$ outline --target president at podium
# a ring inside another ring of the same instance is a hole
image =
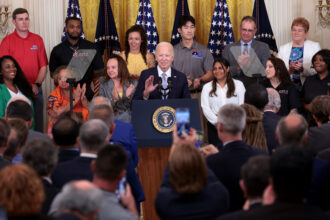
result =
[[[188,87],[188,83],[185,74],[182,73],[170,67],[174,58],[174,54],[173,47],[170,43],[166,42],[162,42],[157,45],[155,54],[158,65],[156,67],[148,69],[142,72],[140,77],[138,83],[136,90],[133,97],[134,100],[163,99],[171,99],[186,98],[190,98],[190,95]]]

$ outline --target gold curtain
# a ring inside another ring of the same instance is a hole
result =
[[[196,19],[196,40],[207,46],[211,22],[215,6],[216,0],[188,0],[189,9],[191,14]],[[174,21],[177,2],[179,0],[150,0],[156,25],[158,32],[160,41],[170,41]],[[124,39],[126,30],[135,23],[139,5],[139,0],[110,0],[111,7],[113,12],[117,30],[119,37],[122,49],[124,48]],[[79,1],[83,22],[83,26],[86,38],[91,41],[94,41],[95,33],[97,24],[99,5],[99,0],[81,0]],[[253,5],[253,0],[227,0],[230,18],[232,23],[235,39],[235,40],[239,40],[239,26],[241,18],[246,15],[252,15]]]

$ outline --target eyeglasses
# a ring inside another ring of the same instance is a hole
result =
[[[244,32],[253,33],[254,31],[254,29],[246,29],[242,28],[241,31]]]

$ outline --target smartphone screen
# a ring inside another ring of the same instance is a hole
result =
[[[120,193],[125,194],[126,194],[126,177],[123,177],[120,181],[115,192],[118,200],[121,200]]]
[[[203,146],[204,145],[203,138],[203,132],[201,131],[196,131],[196,136],[195,147],[200,150]]]
[[[177,108],[176,111],[176,119],[177,129],[177,133],[179,137],[183,138],[183,132],[189,133],[190,127],[190,112],[188,108]]]

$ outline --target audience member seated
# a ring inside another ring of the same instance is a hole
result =
[[[253,209],[262,205],[262,199],[263,193],[266,188],[268,184],[270,173],[269,160],[269,156],[260,155],[249,158],[248,160],[241,168],[242,179],[240,181],[240,186],[246,200],[242,210],[249,210]]]
[[[260,154],[265,154],[265,152],[248,145],[242,141],[242,135],[246,122],[246,114],[243,108],[234,104],[226,104],[219,110],[218,117],[218,124],[217,126],[219,139],[223,142],[223,148],[219,153],[214,146],[210,145],[201,148],[206,155],[214,153],[206,158],[206,161],[208,166],[225,186],[228,190],[230,195],[230,206],[229,211],[241,209],[244,203],[244,199],[243,194],[239,187],[240,173],[241,166],[251,157]]]
[[[75,219],[80,219],[84,220],[95,219],[101,207],[103,194],[101,190],[96,186],[90,182],[85,180],[79,181],[73,181],[66,184],[58,195],[59,202],[58,213],[58,217],[54,218],[57,220],[68,219],[74,220]]]
[[[133,161],[131,151],[135,151],[137,156],[137,146],[135,150],[127,147],[134,147],[129,145],[127,146],[122,146],[125,150],[126,150],[128,159],[127,166],[126,171],[127,169],[127,173],[126,177],[129,184],[130,183],[134,197],[136,200],[138,211],[139,209],[139,203],[145,200],[145,198],[143,190],[139,179],[135,170],[135,169],[137,165],[137,161]],[[119,143],[112,139],[112,135],[117,128],[116,129],[116,124],[114,124],[114,118],[112,109],[109,105],[105,104],[101,104],[99,105],[94,105],[94,106],[91,111],[90,115],[90,119],[99,119],[105,122],[109,129],[110,140],[110,144],[111,143],[119,144],[121,146],[121,142],[119,142]],[[127,126],[122,125],[124,126],[119,127],[119,128],[123,129]],[[131,135],[127,136],[128,135],[122,135],[127,137],[132,138]],[[118,130],[118,132],[125,132],[122,130]],[[96,99],[93,101],[97,101]],[[119,137],[121,136],[116,136]]]
[[[125,40],[125,51],[120,52],[120,55],[126,62],[129,73],[136,79],[138,79],[142,71],[146,69],[151,68],[155,66],[155,62],[154,55],[147,51],[147,44],[148,44],[146,32],[144,28],[140,25],[133,25],[126,31]]]
[[[313,207],[305,204],[306,198],[311,184],[312,176],[313,157],[303,149],[295,146],[285,145],[280,148],[271,156],[270,163],[270,174],[269,183],[264,193],[263,200],[263,206],[243,212],[230,214],[219,218],[219,220],[232,219],[265,219],[269,220],[282,219],[330,219],[317,207]]]
[[[130,152],[134,163],[134,166],[137,167],[139,159],[138,156],[137,144],[136,137],[134,132],[133,127],[130,123],[128,123],[118,120],[114,119],[115,128],[111,137],[110,141],[119,144],[123,147],[124,147],[126,151]],[[110,100],[104,97],[98,96],[94,97],[89,106],[89,113],[90,111],[89,118],[92,119],[100,119],[104,121],[109,121],[109,118],[112,113]],[[98,105],[106,105],[110,107],[102,107],[101,106],[99,110],[94,110],[94,107]],[[110,124],[107,125],[110,126]]]
[[[267,88],[268,100],[269,100],[264,109],[262,123],[263,121],[263,126],[266,137],[267,144],[268,148],[268,152],[271,154],[276,148],[279,145],[275,135],[276,129],[278,123],[281,118],[280,116],[276,114],[279,110],[281,106],[281,101],[279,93],[274,89],[272,88]]]
[[[48,212],[53,199],[59,191],[53,184],[50,178],[51,174],[57,163],[58,157],[58,150],[55,145],[51,142],[43,139],[35,139],[30,141],[24,146],[22,154],[23,162],[33,168],[38,174],[42,178],[43,188],[45,192],[46,197],[42,207],[42,214],[47,215]]]
[[[186,98],[190,98],[190,95],[186,75],[170,67],[174,59],[174,54],[173,47],[170,43],[166,42],[162,42],[157,45],[155,54],[156,54],[157,67],[152,68],[142,71],[136,90],[134,94],[133,99],[137,100],[158,99],[171,99]],[[160,83],[159,77],[162,81]],[[163,90],[159,89],[163,87]]]
[[[315,74],[315,71],[311,67],[311,60],[314,54],[321,49],[319,43],[311,41],[306,39],[308,35],[309,27],[309,23],[304,17],[299,17],[294,19],[291,26],[291,33],[292,41],[284,45],[280,46],[279,51],[277,57],[283,60],[289,72],[294,83],[300,87],[303,85],[306,78],[307,77]]]
[[[251,85],[250,85],[245,92],[244,101],[247,104],[249,104],[254,106],[261,111],[263,111],[265,107],[269,100],[268,99],[268,94],[266,89],[263,85],[257,84],[256,83]]]
[[[58,163],[60,163],[71,160],[79,156],[80,155],[80,151],[79,147],[77,143],[77,139],[79,136],[79,131],[80,125],[71,117],[66,115],[62,115],[55,123],[52,129],[52,137],[55,144],[59,147],[58,158]]]
[[[21,98],[13,98],[9,100],[8,105],[6,109],[6,120],[9,120],[17,118],[24,120],[28,128],[31,128],[33,117],[33,110],[30,104],[26,99],[19,97]],[[28,141],[35,138],[40,138],[48,140],[50,140],[49,136],[40,132],[29,129],[28,132],[27,140],[25,141]]]
[[[4,153],[4,158],[13,163],[17,163],[17,162],[21,161],[21,156],[16,157],[17,154],[19,154],[27,139],[28,133],[29,132],[25,122],[21,119],[15,118],[17,119],[14,119],[8,120],[8,124],[10,128],[10,134],[8,138],[7,147],[7,148]],[[13,159],[15,158],[16,160]]]
[[[48,104],[47,109],[49,117],[47,134],[51,135],[51,130],[54,124],[58,118],[62,113],[70,110],[70,87],[67,81],[68,78],[72,78],[73,74],[72,70],[68,69],[62,69],[59,74],[58,81],[58,85],[55,90],[50,93],[48,97]],[[77,88],[73,88],[73,104],[72,102],[74,112],[79,112],[82,114],[85,121],[88,119],[88,101],[85,95],[86,89],[85,83],[82,87],[78,84]]]
[[[320,95],[322,96],[318,96],[313,100],[311,108],[311,112],[313,117],[317,124],[317,127],[313,127],[309,129],[308,133],[308,137],[306,145],[306,147],[312,151],[314,155],[315,155],[323,150],[328,149],[330,148],[330,119],[329,121],[330,113],[330,96],[328,95]]]
[[[246,113],[246,125],[242,133],[242,139],[245,143],[249,145],[263,150],[268,153],[268,148],[267,148],[265,132],[264,131],[262,121],[263,116],[261,111],[258,110],[255,106],[248,104],[242,104],[241,107],[243,107]]]
[[[4,168],[6,166],[12,164],[7,159],[3,158],[3,155],[5,151],[7,148],[7,142],[10,132],[10,128],[8,124],[4,119],[0,118],[0,170]]]
[[[63,185],[70,181],[75,180],[92,180],[92,172],[90,166],[91,162],[96,158],[97,153],[108,141],[109,129],[106,124],[102,121],[97,119],[93,119],[84,123],[80,128],[78,142],[80,146],[81,151],[80,156],[68,161],[58,164],[55,169],[52,175],[52,179],[54,183],[58,188],[62,188]]]
[[[1,170],[0,175],[0,202],[1,206],[5,208],[9,220],[20,219],[27,219],[25,220],[36,219],[40,220],[45,219],[49,219],[40,216],[40,214],[45,197],[42,181],[36,172],[31,168],[26,165],[22,164],[16,164],[5,167]]]
[[[232,79],[232,76],[230,72],[230,65],[228,61],[221,58],[219,58],[214,61],[213,66],[213,71],[214,79],[210,82],[206,83],[203,87],[201,95],[201,105],[204,115],[207,120],[208,143],[217,146],[220,141],[217,134],[216,123],[217,125],[217,115],[221,107],[226,104],[231,103],[240,105],[244,103],[244,98],[245,88],[242,82],[238,80]]]
[[[290,144],[298,146],[303,146],[306,142],[307,139],[308,125],[304,117],[298,114],[294,114],[281,118],[278,124],[276,130],[276,136],[278,141],[280,145],[286,144]]]
[[[133,96],[137,82],[130,76],[125,62],[120,56],[116,55],[111,55],[108,60],[106,68],[107,74],[103,83],[101,83],[99,91],[99,95],[110,99],[114,111],[115,119],[121,120],[130,123],[131,121],[131,100]]]
[[[307,78],[303,86],[302,92],[303,104],[306,111],[306,116],[307,120],[311,126],[312,115],[310,114],[311,110],[311,104],[314,98],[320,95],[329,95],[330,76],[329,71],[330,73],[330,50],[324,49],[319,51],[313,56],[312,60],[312,64],[317,73],[316,75],[311,76]]]
[[[214,174],[207,167],[204,159],[193,143],[184,143],[173,131],[173,142],[181,142],[172,145],[169,160],[169,164],[165,171],[161,187],[158,192],[155,203],[156,211],[161,219],[213,219],[222,214],[229,208],[229,194],[227,190]],[[191,139],[196,139],[196,132],[191,132]]]
[[[101,207],[98,215],[97,219],[129,219],[138,220],[138,213],[135,204],[134,200],[134,196],[132,195],[130,186],[127,182],[126,187],[126,194],[119,193],[121,199],[119,201],[116,192],[117,187],[119,183],[126,174],[125,168],[127,165],[127,155],[124,150],[120,146],[116,145],[105,145],[99,152],[96,156],[96,160],[91,163],[91,168],[90,168],[93,172],[93,182],[96,186],[102,190],[103,196]],[[54,215],[58,214],[61,198],[64,195],[61,192],[54,200],[52,204],[51,209],[49,214]]]
[[[256,18],[249,16],[244,16],[241,21],[239,30],[240,34],[240,41],[230,44],[226,46],[223,52],[223,57],[229,61],[230,65],[231,72],[234,78],[240,79],[244,84],[245,88],[247,88],[252,84],[257,82],[259,78],[253,77],[253,74],[264,74],[264,67],[265,69],[267,59],[270,57],[270,53],[269,46],[265,43],[254,39],[255,35],[257,31]]]
[[[23,72],[16,60],[10,56],[4,56],[0,58],[0,68],[1,72],[0,77],[0,117],[5,118],[5,110],[7,106],[8,101],[13,97],[21,96],[26,98],[31,101],[34,95],[33,94],[32,88],[30,84],[25,77]]]
[[[265,87],[269,88],[273,88],[277,90],[280,95],[281,101],[281,106],[277,114],[281,116],[285,116],[291,113],[297,113],[301,106],[300,100],[299,93],[294,83],[291,81],[290,76],[286,68],[284,63],[281,59],[277,58],[269,58],[266,64],[266,74]]]

